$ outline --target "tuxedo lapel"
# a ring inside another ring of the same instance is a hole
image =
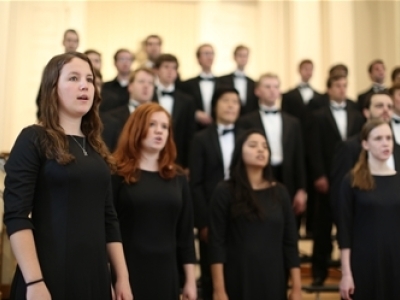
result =
[[[255,128],[260,128],[264,134],[265,137],[267,137],[266,131],[265,130],[264,125],[261,118],[260,113],[259,111],[255,111],[254,114],[255,114],[255,118],[253,119],[254,121]]]
[[[285,148],[286,149],[290,149],[289,148],[287,145],[289,144],[289,134],[290,132],[288,124],[288,120],[287,116],[283,113],[281,113],[282,121],[282,145],[283,151],[285,152]],[[285,157],[285,153],[284,152],[284,158]]]
[[[342,140],[342,138],[335,120],[333,116],[333,114],[329,106],[324,108],[326,112],[327,118],[332,128],[339,139]]]
[[[347,137],[353,135],[355,123],[355,112],[352,108],[351,110],[348,104],[346,107],[347,117]]]
[[[199,75],[196,79],[194,86],[194,90],[193,90],[195,94],[195,99],[198,99],[199,103],[198,102],[198,107],[200,107],[204,112],[204,107],[203,100],[200,87],[200,83],[201,79]]]
[[[210,129],[211,143],[214,150],[213,152],[217,154],[217,156],[218,160],[222,167],[223,170],[223,160],[221,147],[220,145],[218,133],[216,124],[215,126],[214,124]]]

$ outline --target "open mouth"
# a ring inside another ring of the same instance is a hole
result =
[[[78,100],[89,100],[89,97],[86,95],[82,95],[78,97]]]

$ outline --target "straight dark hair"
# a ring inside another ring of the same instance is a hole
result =
[[[259,134],[265,138],[264,134],[259,130],[255,129],[250,129],[239,136],[235,144],[235,148],[232,157],[230,168],[230,178],[228,182],[234,195],[231,207],[231,217],[236,218],[240,216],[243,216],[250,220],[265,219],[265,212],[259,202],[248,178],[245,164],[243,160],[243,153],[242,149],[244,144],[252,134]],[[263,170],[263,178],[272,184],[274,180],[272,173],[270,158]],[[271,154],[268,142],[267,141],[268,150]]]

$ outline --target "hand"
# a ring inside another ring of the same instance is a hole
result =
[[[298,190],[294,197],[292,206],[294,211],[296,215],[298,215],[304,212],[306,208],[307,199],[307,195],[304,190]]]
[[[352,275],[346,275],[342,276],[339,287],[340,291],[341,298],[345,300],[350,300],[352,299],[350,295],[352,295],[354,292],[355,288],[353,279]]]
[[[128,279],[120,279],[116,281],[114,291],[115,289],[114,295],[115,293],[115,300],[133,300],[133,297],[129,281]]]
[[[182,295],[182,300],[196,300],[197,298],[197,292],[196,283],[194,282],[186,282],[184,288],[183,286]]]
[[[213,300],[229,300],[229,299],[225,291],[217,292],[219,291],[215,292],[214,290],[213,296]]]
[[[195,114],[195,118],[197,122],[201,123],[203,125],[207,125],[211,124],[213,120],[212,119],[206,112],[199,110],[197,110]]]
[[[27,287],[26,299],[29,300],[51,300],[51,296],[44,282],[41,282],[34,284]]]
[[[204,227],[199,230],[199,239],[204,242],[207,243],[208,243],[208,227]]]
[[[329,187],[329,185],[328,180],[326,176],[321,176],[321,177],[314,181],[314,185],[317,191],[324,194],[328,193]]]
[[[291,300],[301,300],[302,298],[302,296],[301,289],[294,289],[293,291],[293,288],[289,294],[288,299]]]

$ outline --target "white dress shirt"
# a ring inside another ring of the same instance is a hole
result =
[[[128,104],[128,108],[131,114],[132,113],[136,110],[135,109],[140,105],[140,103],[133,99],[130,99]]]
[[[266,132],[268,142],[271,152],[271,166],[277,166],[283,163],[283,159],[282,133],[282,118],[281,114],[275,106],[273,107],[268,107],[264,105],[260,104],[260,111],[259,111],[265,132]],[[264,111],[277,111],[279,112],[273,113],[267,113]]]
[[[203,103],[204,111],[209,115],[211,115],[211,102],[215,87],[215,82],[211,80],[200,80],[199,85]],[[215,78],[211,73],[207,74],[203,72],[201,74],[200,72],[200,77],[205,78],[211,79]]]
[[[228,125],[224,125],[218,124],[217,127],[218,134],[219,138],[219,142],[222,154],[224,170],[224,180],[229,179],[229,172],[232,156],[234,149],[235,144],[235,140],[234,131],[223,134],[223,131],[227,129],[228,130],[234,129],[234,124]]]
[[[346,102],[338,103],[334,101],[330,100],[330,108],[338,129],[341,136],[342,140],[345,140],[347,137],[347,119]]]
[[[312,99],[314,95],[314,91],[312,89],[309,85],[308,83],[301,82],[298,88],[304,103],[304,104],[308,104],[308,102]]]
[[[161,106],[171,115],[173,110],[174,98],[170,95],[162,95],[162,91],[168,92],[172,92],[176,89],[175,88],[174,84],[172,84],[167,87],[163,86],[159,81],[157,78],[156,82],[157,92],[158,101]]]
[[[247,100],[247,81],[246,76],[243,71],[237,70],[234,73],[234,85],[235,89],[239,92],[240,100],[241,98],[242,105],[245,105]]]
[[[395,142],[400,145],[400,116],[396,114],[393,114],[393,119],[392,117],[391,125]],[[397,121],[398,123],[395,122]]]

